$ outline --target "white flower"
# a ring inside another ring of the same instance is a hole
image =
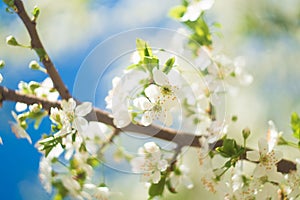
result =
[[[214,0],[201,0],[199,1],[192,1],[187,8],[187,9],[184,15],[182,16],[181,21],[189,21],[187,20],[193,21],[197,20],[200,15],[203,11],[208,10],[213,6],[214,2]]]
[[[132,171],[136,173],[142,173],[141,181],[146,182],[158,183],[160,181],[161,177],[161,172],[163,172],[167,169],[168,165],[168,162],[162,156],[162,154],[159,147],[153,142],[149,142],[145,144],[144,143],[144,147],[139,149],[139,157],[133,158],[130,163],[132,167]]]
[[[92,103],[88,102],[84,102],[76,107],[75,110],[74,128],[75,128],[81,133],[86,130],[86,129],[88,126],[88,121],[83,117],[85,116],[92,111]]]
[[[51,176],[52,171],[51,160],[48,158],[43,157],[40,161],[39,166],[39,178],[45,190],[49,193],[51,193],[52,189],[52,182],[51,184],[52,178],[52,174]]]
[[[16,111],[19,112],[25,111],[27,108],[28,107],[27,104],[19,102],[17,102],[15,106]]]
[[[0,84],[3,80],[3,77],[1,73],[0,74]]]
[[[15,112],[12,111],[12,115],[16,121],[18,123],[11,123],[11,129],[13,133],[14,133],[17,138],[26,138],[31,145],[32,142],[31,137],[29,135],[24,129],[25,128],[21,127],[21,123],[19,119],[18,118],[18,117]]]
[[[1,136],[0,139],[0,145],[3,145],[3,141]]]
[[[281,133],[278,132],[275,125],[273,121],[269,121],[268,124],[269,124],[269,128],[267,134],[267,139],[269,147],[269,149],[273,149],[277,144],[280,136],[281,136]]]
[[[123,128],[131,123],[131,115],[128,108],[129,106],[129,101],[131,97],[132,91],[134,91],[141,80],[146,78],[147,74],[143,72],[135,70],[131,70],[126,72],[122,78],[116,77],[113,80],[113,86],[112,90],[110,90],[108,95],[105,99],[107,105],[106,108],[111,110],[114,124],[119,128]]]
[[[58,99],[59,95],[59,93],[55,90],[53,90],[54,86],[52,81],[51,78],[47,77],[41,84],[41,86],[36,89],[35,90],[36,96],[39,97],[45,98],[51,101],[56,101]]]
[[[97,154],[98,150],[101,146],[102,144],[108,140],[111,133],[111,131],[106,124],[94,121],[90,121],[86,130],[81,134],[84,140],[85,140],[85,144],[88,152],[93,155]]]
[[[84,184],[84,185],[83,189],[89,193],[93,198],[94,196],[94,199],[101,200],[108,200],[109,196],[110,198],[111,193],[108,187],[104,186],[97,187],[96,185],[92,184]]]
[[[246,157],[251,161],[259,162],[256,167],[253,173],[253,176],[259,178],[265,176],[267,176],[269,181],[280,182],[281,178],[282,178],[282,174],[278,172],[277,171],[276,163],[280,161],[282,157],[283,156],[281,152],[276,151],[272,149],[269,149],[267,140],[263,138],[258,141],[258,143],[259,151],[248,151]]]
[[[186,166],[182,165],[180,165],[179,168],[172,172],[171,171],[170,178],[170,183],[173,188],[176,189],[181,183],[184,184],[185,187],[189,189],[192,189],[194,186],[191,180],[188,176],[189,172],[189,170]]]

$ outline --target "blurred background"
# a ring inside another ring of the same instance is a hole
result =
[[[241,88],[237,96],[227,98],[226,108],[229,115],[238,115],[238,121],[229,128],[229,135],[241,139],[241,130],[248,126],[251,130],[250,146],[256,147],[257,138],[265,136],[268,127],[267,120],[273,120],[277,126],[278,130],[283,131],[288,139],[291,132],[289,122],[290,114],[294,111],[300,113],[300,68],[299,64],[300,48],[300,2],[296,0],[287,0],[283,2],[272,0],[261,1],[257,0],[248,1],[229,0],[225,1],[216,1],[214,7],[206,14],[209,22],[220,22],[223,27],[219,30],[223,36],[215,36],[214,48],[221,53],[224,53],[233,58],[239,56],[245,58],[247,71],[253,75],[254,80],[251,86]],[[73,88],[77,73],[84,60],[97,45],[113,35],[130,29],[146,27],[158,27],[176,30],[183,26],[179,23],[174,21],[167,16],[168,11],[171,7],[180,3],[180,1],[168,0],[163,1],[157,0],[85,0],[61,1],[57,0],[31,1],[24,1],[28,10],[32,10],[35,4],[40,7],[41,13],[38,23],[38,28],[44,44],[70,91],[76,90],[76,97],[80,96],[80,90]],[[25,140],[17,140],[11,131],[8,121],[13,121],[10,111],[14,109],[14,103],[5,102],[0,110],[0,132],[4,145],[0,146],[0,191],[1,199],[25,200],[36,199],[51,199],[50,195],[46,194],[38,180],[38,167],[40,156],[36,149]],[[46,75],[29,69],[28,65],[31,60],[36,58],[33,52],[27,49],[8,47],[5,43],[5,38],[9,35],[14,35],[20,43],[29,44],[29,39],[23,25],[16,15],[5,12],[5,5],[0,1],[0,59],[5,60],[6,66],[1,72],[5,80],[0,84],[12,89],[17,89],[18,82],[22,80],[28,82],[32,80],[40,82],[45,79]],[[112,169],[105,169],[107,174],[107,184],[116,192],[114,199],[146,199],[146,189],[137,176],[116,171]],[[197,164],[195,150],[190,149],[186,161],[191,168],[193,180],[196,186],[191,190],[181,189],[178,195],[167,194],[164,199],[199,199],[199,195],[204,198],[217,199],[219,198],[203,190],[197,169]],[[45,121],[39,132],[33,129],[29,130],[34,144],[40,137],[42,133],[50,131],[46,128],[49,122]],[[289,149],[285,156],[293,160],[299,155],[299,151],[294,151]],[[109,83],[102,91],[104,97],[111,85]],[[112,51],[121,47],[117,45],[109,47]],[[104,100],[97,104],[104,109]],[[83,101],[89,99],[79,99]]]

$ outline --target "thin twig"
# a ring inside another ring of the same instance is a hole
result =
[[[24,24],[28,32],[31,39],[31,48],[36,52],[46,69],[48,74],[52,80],[53,83],[55,88],[56,88],[60,95],[63,99],[67,99],[71,98],[71,96],[66,86],[62,80],[52,61],[46,51],[41,41],[38,33],[36,27],[36,22],[33,20],[31,20],[26,11],[23,2],[20,0],[14,0],[15,10],[15,11],[20,18]]]

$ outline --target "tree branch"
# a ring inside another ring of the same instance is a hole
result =
[[[113,119],[108,115],[110,114],[106,112],[97,108],[94,108],[92,113],[91,113],[86,117],[90,120],[96,120],[103,123],[114,127],[118,134],[122,132],[132,132],[147,135],[152,137],[161,139],[167,141],[176,143],[180,147],[188,146],[191,147],[201,148],[201,145],[199,141],[200,136],[196,136],[192,134],[188,133],[179,132],[173,129],[167,128],[163,128],[158,126],[152,125],[146,127],[134,124],[131,124],[124,128],[120,129],[114,126]],[[30,95],[21,94],[20,92],[16,91],[10,90],[0,85],[0,102],[5,101],[21,102],[29,105],[31,104],[38,103],[42,105],[45,110],[50,110],[51,107],[60,107],[60,102],[52,102],[45,99],[40,98]],[[283,159],[278,163],[277,168],[278,172],[287,173],[292,170],[296,170],[296,164],[288,160]],[[213,149],[222,146],[222,141],[220,140],[214,144],[209,147]],[[241,158],[245,160],[245,156]],[[252,149],[246,149],[250,151]]]
[[[39,37],[36,27],[36,22],[31,20],[27,13],[26,12],[23,2],[20,0],[14,0],[15,7],[16,7],[15,11],[20,18],[24,24],[28,32],[31,39],[31,48],[36,52],[46,69],[48,74],[52,80],[53,83],[55,88],[56,88],[60,95],[63,99],[67,99],[71,98],[71,96],[67,88],[63,82],[59,74],[50,58],[47,53]]]

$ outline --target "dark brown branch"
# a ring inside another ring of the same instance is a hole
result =
[[[48,99],[39,98],[35,96],[27,95],[20,93],[20,92],[8,89],[6,87],[0,86],[0,103],[2,104],[3,101],[9,101],[27,103],[25,104],[31,105],[37,103],[41,104],[45,110],[50,110],[51,107],[60,107],[60,103],[58,102],[53,102],[46,100]]]
[[[39,37],[36,27],[36,22],[31,20],[26,11],[22,1],[20,0],[16,0],[14,1],[15,7],[15,11],[20,18],[24,24],[28,32],[31,39],[31,48],[35,50],[37,54],[40,58],[48,73],[53,82],[54,86],[57,90],[63,99],[67,99],[71,98],[71,96],[67,88],[63,82],[60,76],[53,63],[49,57]]]
[[[113,119],[110,117],[108,113],[97,108],[94,108],[92,113],[88,116],[89,120],[93,119],[113,127],[117,130],[116,134],[123,132],[132,132],[147,135],[152,137],[161,139],[167,141],[176,143],[178,147],[182,147],[187,146],[192,147],[201,148],[201,145],[199,141],[199,137],[192,134],[187,133],[179,132],[173,129],[167,128],[162,128],[158,126],[152,125],[146,127],[138,125],[131,124],[124,128],[120,129],[116,128],[113,123]],[[40,98],[33,96],[21,94],[21,93],[16,91],[10,90],[4,87],[0,86],[0,103],[3,101],[9,101],[20,102],[30,104],[38,103],[42,105],[44,109],[48,110],[52,107],[60,107],[60,102],[52,102],[45,99]],[[291,171],[296,169],[296,164],[288,160],[282,159],[278,164],[278,171],[283,173],[287,173]],[[220,140],[214,144],[209,147],[213,149],[222,146],[222,141]],[[241,158],[245,160],[245,155]],[[250,148],[246,150],[251,150]]]

